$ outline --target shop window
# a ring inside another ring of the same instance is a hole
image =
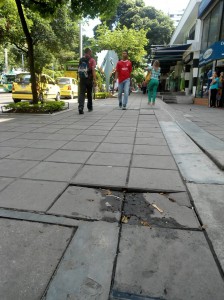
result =
[[[220,3],[216,5],[216,6],[212,11],[210,21],[209,31],[208,42],[208,46],[209,46],[215,42],[219,40],[219,35],[221,22],[221,18],[222,14],[220,12],[222,11],[221,8],[222,3],[220,1]]]
[[[222,23],[220,36],[220,40],[223,40],[224,38],[224,12],[222,18]]]
[[[202,52],[206,50],[208,46],[208,37],[210,22],[210,15],[209,15],[204,19],[203,26],[202,39],[201,46],[201,50]]]

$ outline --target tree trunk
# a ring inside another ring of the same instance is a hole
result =
[[[25,19],[23,9],[20,0],[15,0],[20,18],[24,33],[25,34],[28,47],[28,55],[29,63],[31,78],[31,82],[33,99],[33,103],[36,104],[38,103],[38,98],[37,89],[35,72],[34,61],[34,53],[32,37],[31,36]]]

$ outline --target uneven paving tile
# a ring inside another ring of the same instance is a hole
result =
[[[18,179],[12,183],[2,191],[0,193],[0,207],[18,209],[25,210],[42,211],[46,211],[51,204],[60,194],[65,188],[67,184],[65,183],[45,181],[37,181],[22,179]]]
[[[182,206],[171,197],[169,193],[168,194],[150,193],[126,193],[124,205],[123,214],[128,220],[128,224],[132,225],[155,226],[171,228],[179,229],[184,228],[200,228],[200,225],[196,216],[196,215],[190,206]],[[155,207],[152,205],[156,205]]]
[[[139,154],[156,155],[171,155],[171,153],[168,147],[169,146],[164,146],[146,145],[135,145],[134,148],[134,154]]]
[[[90,188],[74,186],[70,186],[60,197],[53,205],[48,212],[49,213],[68,216],[84,219],[101,220],[113,222],[116,221],[118,222],[120,218],[123,195],[121,192],[119,192],[108,190]]]
[[[116,166],[129,166],[131,158],[131,154],[112,153],[95,152],[88,160],[86,163],[86,164],[97,165]]]
[[[176,164],[172,156],[166,156],[158,155],[160,156],[152,155],[133,155],[132,160],[132,167],[148,168],[161,169],[171,169],[176,170],[178,169]]]
[[[115,260],[119,229],[115,222],[114,224],[99,221],[98,222],[84,223],[78,229],[66,252],[64,257],[51,283],[44,299],[49,300],[75,299],[78,300],[90,299],[103,300],[108,299],[109,295],[114,261]]]
[[[97,146],[100,144],[96,142],[83,142],[85,141],[81,142],[76,140],[77,141],[71,141],[67,143],[67,144],[62,147],[62,149],[74,150],[93,151],[97,148]]]
[[[22,175],[29,170],[39,162],[35,161],[30,161],[26,160],[26,161],[21,160],[17,160],[1,159],[0,162],[0,172],[1,176],[8,177],[18,177]]]
[[[98,152],[122,153],[126,154],[131,154],[133,149],[133,145],[131,144],[118,144],[106,143],[102,143],[97,149]]]
[[[53,149],[49,149],[31,148],[26,148],[20,150],[15,153],[12,154],[7,157],[9,159],[13,159],[30,160],[42,160],[44,159],[54,152],[56,151]]]
[[[136,133],[136,137],[139,138],[147,138],[145,137],[152,138],[164,138],[164,135],[162,133],[158,132],[151,132],[139,131]]]
[[[71,163],[85,163],[85,162],[91,154],[93,152],[81,151],[63,150],[59,150],[57,151],[46,159],[46,161],[60,162]]]
[[[73,177],[80,167],[82,165],[78,164],[59,163],[51,162],[40,162],[37,166],[33,167],[29,172],[22,176],[22,178],[33,179],[47,180],[54,181],[63,181],[67,182]]]
[[[43,224],[24,221],[25,220],[19,221],[4,219],[0,219],[0,225],[1,229],[0,234],[0,240],[5,242],[1,243],[0,254],[0,283],[0,300],[11,300],[15,299],[20,300],[39,300],[43,294],[52,275],[66,247],[73,232],[73,229],[60,226]]]
[[[145,127],[137,128],[137,132],[149,132],[156,133],[160,133],[162,132],[160,127],[158,126],[155,126],[151,127],[147,127],[149,128]]]
[[[188,183],[187,186],[194,202],[195,206],[203,224],[215,251],[218,258],[221,264],[223,271],[224,269],[224,243],[223,245],[224,237],[224,232],[223,228],[224,216],[223,212],[224,210],[224,203],[223,199],[224,191],[224,186],[222,185],[202,184],[198,184]]]
[[[132,132],[136,132],[136,127],[132,127],[128,126],[124,127],[126,126],[116,126],[118,125],[114,126],[113,130],[126,132],[127,130],[127,132],[131,131]]]
[[[172,170],[159,170],[155,169],[133,168],[132,166],[130,173],[128,185],[129,188],[138,189],[142,189],[148,191],[163,191],[168,192],[181,191],[185,191],[186,189],[182,181],[178,171]]]
[[[179,230],[174,230],[162,228],[152,228],[137,226],[123,225],[120,243],[114,286],[113,286],[111,299],[117,299],[116,296],[120,293],[120,299],[141,299],[191,300],[212,300],[210,299],[222,300],[224,293],[224,285],[217,266],[202,232]],[[124,298],[127,294],[130,298]]]
[[[79,184],[84,185],[88,185],[106,187],[124,187],[125,185],[128,169],[127,167],[123,167],[101,166],[97,166],[85,165],[79,172],[71,181],[71,183]]]

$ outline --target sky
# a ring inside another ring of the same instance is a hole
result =
[[[178,11],[186,8],[190,0],[144,0],[146,6],[152,6],[156,8],[157,10],[161,10],[165,13],[169,13],[176,12]],[[89,21],[88,24],[83,24],[83,34],[89,37],[93,37],[93,33],[92,29],[98,24],[100,23],[98,19],[94,19]]]

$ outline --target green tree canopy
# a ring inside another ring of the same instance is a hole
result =
[[[112,31],[104,24],[98,27],[97,32],[97,38],[95,42],[98,48],[98,52],[104,49],[109,50],[113,50],[120,55],[124,49],[128,50],[130,59],[134,64],[141,63],[142,59],[146,53],[144,47],[147,43],[146,32],[143,28],[138,31],[132,28],[128,29],[125,25],[123,28],[119,28],[119,27]]]

